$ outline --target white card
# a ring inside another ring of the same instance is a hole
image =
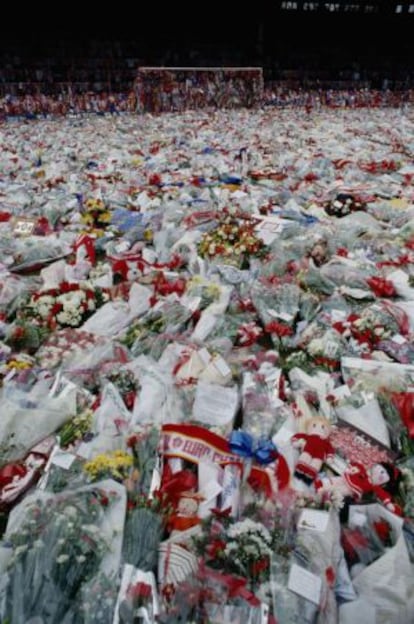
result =
[[[339,348],[337,343],[328,340],[325,345],[324,349],[326,357],[331,358],[335,358],[338,352]]]
[[[57,450],[52,457],[51,464],[58,466],[66,470],[70,469],[70,468],[74,461],[76,457],[72,453],[66,452],[62,450]]]
[[[282,312],[278,313],[278,315],[279,318],[284,321],[289,322],[294,318],[294,315],[291,314],[286,312]]]
[[[270,610],[269,607],[266,603],[262,602],[260,607],[261,611],[260,624],[268,624],[269,620],[269,614]]]
[[[191,312],[195,312],[199,307],[201,303],[201,299],[203,299],[199,296],[195,297],[194,297],[185,296],[181,297],[181,304],[188,308]]]
[[[335,309],[331,309],[331,316],[332,322],[340,322],[344,320],[346,318],[347,314],[344,310]]]
[[[310,601],[319,606],[322,584],[321,578],[296,564],[292,564],[290,571],[288,583],[288,589]]]
[[[216,384],[212,384],[201,381],[197,384],[196,394],[192,412],[193,418],[199,422],[211,426],[216,426],[232,424],[239,404],[239,396],[237,387],[223,387]]]
[[[401,345],[406,343],[408,341],[400,334],[395,334],[395,335],[391,337],[391,341],[393,342]]]
[[[91,453],[92,449],[90,443],[82,442],[77,449],[77,455],[82,458],[85,459],[89,460],[91,457]]]
[[[329,519],[329,513],[325,511],[321,510],[311,509],[306,508],[301,511],[298,523],[298,529],[303,529],[316,531],[321,532],[325,532],[328,525]]]
[[[215,358],[213,362],[213,363],[215,367],[220,373],[223,377],[225,377],[232,373],[230,368],[223,358],[219,356],[219,357]]]
[[[206,365],[209,363],[212,358],[211,354],[210,354],[206,348],[203,348],[198,351],[198,354],[203,363]]]

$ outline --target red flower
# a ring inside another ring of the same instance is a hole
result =
[[[172,599],[176,591],[175,587],[173,583],[169,583],[165,585],[164,585],[161,592],[164,598],[167,602],[171,602]]]
[[[314,181],[318,179],[318,177],[315,173],[311,172],[309,172],[309,173],[305,175],[304,179],[306,182],[310,182]]]
[[[272,321],[265,326],[265,332],[276,334],[279,337],[290,336],[294,333],[292,328],[286,324],[275,321]]]
[[[141,582],[139,582],[134,585],[130,585],[127,591],[127,595],[134,600],[138,600],[143,601],[148,600],[152,594],[152,590],[151,585]]]
[[[56,303],[52,306],[51,310],[51,314],[56,315],[63,309],[63,304],[59,303]]]
[[[336,255],[343,257],[348,257],[349,252],[348,251],[346,248],[342,247],[341,247],[336,250]]]
[[[368,285],[376,296],[383,297],[392,297],[397,294],[394,286],[392,282],[383,278],[373,276],[366,280]]]
[[[105,494],[101,494],[100,496],[100,500],[99,501],[102,506],[105,507],[109,504],[109,499]]]
[[[338,333],[342,334],[347,330],[347,326],[342,322],[340,321],[338,321],[334,323],[333,322],[332,326]]]
[[[386,520],[382,519],[376,521],[374,521],[373,524],[375,530],[378,536],[384,544],[388,543],[390,538],[391,528],[389,524]]]
[[[252,563],[252,573],[254,576],[258,576],[261,572],[265,571],[269,566],[269,561],[267,558],[263,558],[258,561]]]
[[[130,435],[127,441],[127,447],[130,448],[134,448],[137,442],[139,441],[140,437],[136,433],[132,433],[134,434]]]
[[[332,566],[329,566],[325,571],[325,575],[328,586],[332,588],[333,587],[335,583],[336,577],[335,571]]]
[[[25,335],[25,330],[23,327],[19,326],[15,328],[13,332],[13,340],[22,340]]]
[[[315,356],[313,359],[314,364],[317,366],[321,366],[325,367],[329,370],[332,371],[337,370],[340,366],[340,361],[336,360],[322,356]]]
[[[359,529],[355,529],[343,528],[341,538],[341,543],[344,550],[346,556],[351,559],[358,557],[357,553],[362,549],[368,547],[368,539]]]
[[[212,559],[214,559],[220,556],[220,555],[224,550],[226,546],[226,542],[220,539],[215,539],[212,543],[207,546],[206,550],[206,554]]]
[[[148,183],[153,186],[160,186],[162,182],[161,179],[160,175],[156,173],[154,173],[149,176],[149,178]]]

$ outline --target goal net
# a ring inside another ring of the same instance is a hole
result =
[[[155,112],[180,111],[189,109],[255,107],[261,102],[263,91],[263,70],[259,67],[139,67],[134,85],[137,99],[137,111],[142,112]]]

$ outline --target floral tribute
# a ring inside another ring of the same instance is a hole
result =
[[[31,319],[41,326],[57,329],[68,327],[79,327],[101,306],[110,298],[108,292],[103,289],[75,283],[61,282],[59,287],[40,291],[33,294],[23,312],[24,316]]]
[[[205,258],[236,259],[242,264],[243,260],[247,261],[251,257],[261,257],[265,256],[267,252],[267,248],[263,242],[254,232],[255,223],[250,221],[240,222],[230,217],[224,217],[216,227],[203,235],[198,247],[198,251],[201,257]]]

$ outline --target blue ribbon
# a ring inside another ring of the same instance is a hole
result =
[[[229,445],[232,452],[244,458],[251,458],[255,460],[260,464],[264,465],[273,462],[276,458],[278,454],[277,448],[271,440],[262,439],[256,440],[248,433],[241,430],[238,430],[231,433],[229,441]]]

